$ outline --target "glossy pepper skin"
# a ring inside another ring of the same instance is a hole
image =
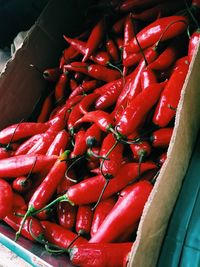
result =
[[[143,122],[145,117],[150,110],[156,103],[158,101],[163,88],[162,84],[158,84],[154,83],[156,84],[152,84],[138,95],[137,96],[137,97],[132,100],[122,114],[122,115],[117,124],[117,129],[120,134],[127,136],[134,132]]]
[[[55,223],[54,223],[47,221],[42,221],[41,224],[43,228],[45,238],[51,243],[61,248],[67,249],[68,247],[71,243],[77,236],[78,235],[69,230]],[[74,243],[74,245],[82,244],[86,244],[88,241],[82,237],[79,237]]]
[[[105,219],[99,228],[97,233],[89,240],[89,243],[104,243],[115,242],[126,230],[128,228],[133,225],[133,229],[136,222],[140,219],[145,204],[150,194],[153,187],[148,181],[142,181],[135,184],[130,185],[128,193],[127,193],[117,201],[115,205],[111,211]]]
[[[54,155],[60,156],[65,150],[67,148],[70,138],[70,137],[67,131],[65,130],[60,130],[62,131],[58,132],[48,149],[46,153],[47,156]]]
[[[0,220],[4,218],[5,216],[11,212],[13,204],[13,193],[12,188],[8,182],[2,179],[0,179]]]
[[[35,155],[21,155],[19,156],[15,156],[6,159],[0,160],[0,177],[7,177],[9,178],[23,176],[28,174],[32,168],[34,163],[35,163],[35,165],[32,171],[33,173],[38,172],[44,169],[48,169],[51,168],[54,163],[57,159],[57,156]]]
[[[76,220],[76,232],[82,236],[85,236],[89,234],[91,229],[92,220],[93,216],[93,213],[91,205],[82,205],[78,207],[77,215]]]
[[[60,226],[64,227],[64,228],[72,231],[75,225],[77,211],[77,207],[76,206],[72,206],[68,203],[66,202],[62,202],[58,204],[57,213],[58,218],[58,222]]]
[[[160,18],[148,25],[140,31],[137,35],[138,42],[139,42],[142,49],[146,48],[154,44],[159,41],[160,38],[162,38],[162,41],[168,40],[173,38],[177,36],[183,32],[187,28],[188,22],[187,18],[183,16],[170,16],[168,17]],[[133,38],[129,43],[127,46],[127,50],[130,52],[138,52],[140,49],[135,38]]]
[[[153,147],[157,147],[166,148],[168,147],[173,133],[173,127],[169,127],[167,128],[162,128],[157,130],[153,132],[150,138],[150,140],[152,144]]]
[[[74,246],[70,249],[69,250],[70,259],[72,263],[78,266],[91,267],[122,267],[123,265],[124,259],[131,250],[133,243],[127,243],[129,242],[125,243],[121,243],[93,244],[78,245]]]
[[[186,61],[184,63],[175,68],[169,80],[162,93],[159,101],[156,108],[153,118],[153,122],[160,127],[166,127],[173,118],[174,118],[181,94],[181,92],[186,76],[188,72],[189,65]]]

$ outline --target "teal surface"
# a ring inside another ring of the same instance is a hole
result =
[[[158,262],[156,267],[175,267],[179,266],[184,267],[199,267],[200,265],[199,248],[200,250],[200,235],[199,237],[200,229],[200,138],[198,138],[194,152],[193,152],[189,167],[185,176],[182,187],[173,212],[170,220],[166,234],[162,246]]]

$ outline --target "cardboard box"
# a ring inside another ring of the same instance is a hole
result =
[[[52,0],[42,14],[36,23],[31,29],[29,34],[20,50],[18,50],[13,60],[9,62],[0,80],[0,112],[1,116],[0,129],[12,123],[19,122],[22,118],[27,119],[39,97],[45,92],[46,84],[40,73],[30,68],[29,64],[33,64],[42,70],[46,68],[57,66],[59,57],[64,46],[62,35],[72,33],[78,32],[84,19],[84,8],[93,1]],[[200,89],[199,85],[200,81],[199,71],[200,61],[200,47],[196,52],[196,56],[190,66],[189,72],[184,85],[177,113],[175,124],[175,130],[168,151],[168,158],[161,171],[148,202],[145,207],[137,233],[137,238],[130,257],[130,266],[137,267],[151,267],[155,266],[162,240],[167,226],[168,220],[180,189],[183,178],[187,168],[200,123],[200,110],[199,105],[200,93]],[[4,244],[9,242],[4,231]],[[43,261],[40,266],[45,266]],[[41,250],[39,244],[37,250]]]

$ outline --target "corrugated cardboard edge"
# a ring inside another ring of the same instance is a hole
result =
[[[196,51],[195,60],[194,57],[190,65],[189,71],[184,84],[177,112],[174,131],[168,151],[168,156],[167,160],[161,169],[153,190],[145,206],[138,229],[136,241],[132,249],[129,266],[136,267],[151,267],[156,266],[156,262],[159,254],[159,252],[166,229],[170,215],[172,211],[180,189],[185,174],[187,169],[194,144],[199,129],[200,121],[200,110],[199,106],[200,94],[200,78],[199,74],[200,58],[200,43]]]

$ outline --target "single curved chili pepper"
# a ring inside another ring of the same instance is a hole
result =
[[[92,219],[92,224],[90,232],[91,237],[92,237],[97,233],[98,229],[102,223],[103,221],[109,213],[114,206],[116,201],[114,197],[103,200],[103,201],[100,202],[98,206],[96,208],[94,212],[93,221]]]
[[[85,141],[88,147],[91,148],[98,145],[100,141],[102,136],[101,131],[97,124],[93,123],[95,124],[93,124],[86,130],[85,135]]]
[[[148,7],[150,4],[150,6],[154,4],[162,2],[164,0],[149,0],[151,1],[147,0],[127,0],[125,1],[120,5],[119,10],[123,12],[128,12],[132,10],[133,8],[142,7]]]
[[[73,135],[76,121],[82,118],[83,115],[79,108],[79,103],[77,103],[72,109],[69,115],[69,117],[67,123],[67,127],[70,134]]]
[[[35,144],[41,137],[42,139],[43,134],[37,134],[31,137],[20,145],[15,152],[15,156],[21,155],[25,155]]]
[[[94,103],[97,99],[99,96],[100,95],[96,93],[93,93],[89,94],[82,99],[79,104],[79,108],[82,114],[86,114],[91,110],[89,110]]]
[[[155,124],[161,127],[166,127],[171,120],[172,120],[175,115],[177,106],[178,106],[182,88],[187,74],[188,72],[189,64],[185,63],[175,68],[169,80],[162,93],[159,101],[156,107],[155,114],[154,112],[153,120],[154,124]]]
[[[117,47],[115,43],[112,39],[108,39],[106,42],[106,47],[107,51],[110,55],[114,63],[115,63],[119,62],[120,58],[119,57],[119,52]]]
[[[127,45],[131,39],[135,36],[135,31],[132,19],[132,14],[129,14],[126,18],[124,28],[124,40],[122,56],[123,63],[124,65],[124,61],[127,57],[128,55],[127,48],[126,50],[127,46]]]
[[[166,1],[162,2],[161,0],[161,3],[159,3],[156,5],[145,10],[142,10],[141,12],[133,14],[133,18],[137,20],[141,20],[146,22],[150,21],[154,21],[159,17],[165,17],[174,14],[185,7],[185,5],[183,1],[175,1],[177,2],[170,1]]]
[[[65,61],[65,64],[70,62],[76,58],[79,54],[80,52],[75,49],[71,46],[67,47],[69,48],[64,49],[63,53],[63,57]]]
[[[37,119],[37,122],[42,123],[47,121],[50,115],[53,105],[53,95],[51,92],[45,99],[42,105],[40,113]]]
[[[173,127],[170,127],[166,128],[162,128],[157,130],[153,132],[150,138],[151,143],[152,141],[152,146],[155,147],[167,148],[169,145],[172,135],[173,131]]]
[[[99,244],[94,244],[76,245],[69,249],[69,253],[71,262],[75,265],[77,266],[92,267],[92,266],[99,267],[122,267],[123,262],[125,257],[131,250],[133,243],[111,243],[103,244],[97,243]]]
[[[89,80],[91,81],[87,81],[78,86],[70,95],[69,98],[71,98],[77,95],[78,95],[82,94],[87,93],[94,90],[98,85],[98,81],[96,80]]]
[[[120,110],[122,106],[125,108],[128,101],[130,101],[140,93],[141,91],[140,76],[143,69],[145,68],[146,64],[146,59],[148,63],[152,62],[158,56],[157,49],[154,47],[148,48],[145,54],[145,60],[143,57],[140,62],[134,71],[128,76],[124,87],[119,96],[116,104],[115,111],[117,112],[120,107]]]
[[[11,125],[0,131],[0,143],[3,144],[8,144],[12,138],[12,142],[17,141],[24,138],[28,138],[29,137],[37,134],[44,133],[50,126],[50,122],[43,123],[27,122],[19,122],[21,123]]]
[[[115,69],[111,69],[104,66],[95,64],[92,64],[88,66],[88,75],[95,79],[100,80],[106,82],[111,82],[111,81],[119,79],[121,77],[121,73],[117,70]]]
[[[45,237],[47,241],[61,248],[67,249],[68,247],[77,236],[78,235],[69,230],[55,223],[54,223],[47,221],[42,221],[41,224],[43,228],[44,234]],[[74,243],[73,245],[84,244],[88,243],[88,241],[82,237],[79,237]]]
[[[147,66],[146,68],[142,70],[140,78],[141,85],[141,89],[143,90],[147,88],[147,87],[153,83],[156,83],[157,82],[157,78],[155,73],[152,69],[151,71],[151,68]]]
[[[13,210],[19,209],[22,210],[27,210],[27,204],[26,204],[24,199],[19,193],[13,192],[13,202],[12,200],[13,206],[12,205]]]
[[[191,62],[196,48],[197,47],[199,42],[200,42],[200,29],[197,29],[192,35],[190,38],[189,43],[188,52],[189,62]]]
[[[59,225],[69,230],[73,230],[73,229],[75,225],[77,212],[77,207],[75,206],[73,206],[66,202],[62,202],[58,204],[57,212],[58,220]]]
[[[0,160],[0,177],[5,177],[9,178],[23,176],[28,174],[32,168],[35,161],[35,165],[32,171],[33,173],[38,172],[39,172],[44,169],[48,169],[51,168],[54,163],[57,159],[59,157],[52,155],[54,156],[38,155],[21,155],[17,156],[14,156],[10,158]]]
[[[114,138],[112,133],[108,133],[107,135],[102,142],[101,147],[100,156],[106,159],[100,159],[101,165],[101,172],[106,179],[109,179],[115,176],[119,168],[121,167],[123,156],[124,145],[120,143]]]
[[[83,74],[88,75],[88,64],[83,62],[74,62],[76,61],[72,62],[69,64],[64,65],[63,68],[63,72],[65,73],[67,71],[71,71],[83,73]]]
[[[69,202],[73,205],[84,205],[93,203],[97,201],[99,197],[105,184],[105,179],[101,174],[96,176],[92,177],[82,181],[72,186],[68,189],[67,193],[59,197],[55,200],[48,204],[44,209],[48,208],[56,203],[64,200]],[[139,163],[128,163],[121,166],[116,175],[113,179],[111,179],[102,197],[102,200],[108,198],[112,196],[121,190],[130,183],[134,182],[134,180],[138,178],[138,169]],[[141,164],[141,174],[149,170],[156,169],[158,168],[154,163],[150,162],[146,162]]]
[[[83,62],[87,61],[89,58],[96,50],[100,44],[103,38],[105,31],[105,25],[104,18],[103,18],[96,24],[92,30],[86,44],[86,50],[85,54],[83,58]]]
[[[46,69],[43,73],[43,75],[44,79],[52,82],[56,82],[58,80],[61,73],[61,71],[57,66],[56,68]]]
[[[95,107],[97,109],[103,109],[103,110],[113,105],[117,100],[123,88],[123,78],[119,79],[109,83],[109,87],[107,91],[99,96],[100,97],[96,100]]]
[[[150,194],[153,187],[148,181],[142,181],[137,183],[130,186],[129,191],[124,197],[119,199],[109,214],[105,219],[99,228],[97,233],[89,240],[89,243],[113,242],[123,234],[126,230],[128,228],[136,223],[140,218],[142,214],[144,206]]]
[[[29,217],[24,224],[21,231],[21,234],[28,239],[32,241],[36,241],[34,237],[33,239],[33,236],[37,238],[37,239],[41,239],[43,236],[43,231],[42,227],[40,223],[36,218],[30,217]],[[15,209],[15,210],[9,213],[4,219],[5,222],[12,228],[16,231],[18,230],[23,219],[22,217],[18,216],[18,214],[23,215],[24,215],[26,211],[19,209]]]
[[[121,32],[123,31],[126,18],[126,16],[125,16],[121,18],[114,23],[112,27],[112,31],[117,34],[123,33]]]
[[[65,73],[61,74],[58,81],[57,82],[55,88],[55,97],[56,103],[57,103],[65,98],[67,94],[67,91],[66,87],[69,80],[68,74],[66,71]]]
[[[148,67],[154,70],[158,70],[160,71],[165,70],[175,63],[178,53],[178,48],[175,42],[170,45],[160,54],[156,60],[151,63],[150,63]]]
[[[83,206],[79,206],[78,208],[76,220],[76,231],[79,235],[84,236],[85,236],[89,235],[91,227],[93,217],[93,213],[92,209],[90,205],[81,205]]]
[[[96,123],[99,128],[104,132],[107,132],[111,130],[114,126],[114,122],[111,116],[106,112],[99,110],[91,111],[86,114],[81,118],[74,123],[74,127],[76,127],[81,124],[85,122],[92,122]]]
[[[2,179],[0,179],[0,220],[2,219],[8,214],[12,211],[13,203],[13,193],[12,188],[8,182]]]
[[[159,99],[161,93],[163,89],[163,85],[155,83],[156,84],[152,84],[134,98],[125,109],[122,114],[121,117],[117,123],[117,131],[121,134],[125,136],[127,136],[134,132],[142,124],[145,117],[151,109],[156,103]]]
[[[154,44],[159,41],[160,37],[163,41],[168,40],[173,38],[185,31],[188,25],[188,21],[187,17],[181,16],[170,16],[168,17],[160,18],[148,25],[139,32],[136,37],[142,49],[146,48]],[[135,36],[129,43],[127,46],[127,51],[132,52],[136,52],[140,50],[140,49],[137,42]]]
[[[21,193],[25,192],[29,190],[32,184],[31,181],[28,177],[24,176],[19,176],[21,177],[17,177],[12,183],[12,188],[17,192]]]
[[[167,154],[168,153],[164,152],[159,156],[158,163],[160,167],[163,165],[167,158]]]
[[[86,152],[87,148],[87,146],[85,140],[85,131],[83,130],[79,130],[75,135],[75,139],[74,146],[73,150],[70,155],[70,158],[75,158],[79,156],[81,156]]]
[[[46,153],[46,155],[50,156],[51,155],[55,155],[59,156],[64,152],[68,145],[70,138],[70,137],[67,131],[65,130],[59,131],[52,143],[49,147]]]

